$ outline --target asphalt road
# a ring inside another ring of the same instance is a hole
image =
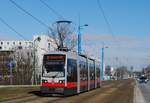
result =
[[[138,83],[137,81],[136,95],[136,103],[150,103],[150,81],[147,83]]]

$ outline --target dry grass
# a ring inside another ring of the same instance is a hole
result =
[[[3,101],[10,100],[14,98],[21,98],[22,97],[34,95],[31,93],[30,92],[39,90],[39,87],[8,87],[6,88],[0,88],[0,102]]]

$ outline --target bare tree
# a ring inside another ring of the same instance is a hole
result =
[[[12,59],[10,56],[13,52],[11,51],[1,51],[0,54],[0,85],[5,85],[10,84],[10,70],[8,66],[9,60]]]
[[[13,84],[23,85],[27,84],[31,84],[31,80],[33,71],[33,61],[32,50],[17,50],[13,55],[13,57],[16,62],[15,70],[13,72]]]
[[[107,76],[111,76],[111,66],[109,65],[108,66],[107,65],[105,69],[105,73]]]
[[[148,64],[146,68],[143,68],[142,72],[144,73],[142,74],[145,74],[150,77],[150,63],[149,66]]]
[[[116,74],[115,74],[117,77],[117,79],[124,79],[127,75],[129,73],[126,66],[121,66],[116,69]]]
[[[59,50],[63,48],[68,48],[66,49],[71,50],[76,46],[77,42],[77,39],[75,35],[73,34],[73,30],[70,23],[62,22],[58,22],[54,24],[53,24],[51,28],[50,27],[48,32],[49,36],[53,38],[56,45],[57,45],[57,49]]]
[[[7,85],[11,84],[15,85],[16,84],[18,85],[31,84],[31,80],[33,71],[33,58],[32,53],[33,55],[33,50],[25,50],[21,49],[20,51],[18,48],[18,50],[7,52],[9,51],[1,52],[0,53],[0,86],[1,84],[3,85]],[[13,67],[12,65],[10,69],[9,65],[11,62],[13,65]],[[13,72],[10,72],[11,71]]]

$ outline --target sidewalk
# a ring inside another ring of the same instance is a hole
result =
[[[146,103],[146,101],[145,101],[142,93],[138,86],[138,85],[137,81],[134,89],[134,103]]]

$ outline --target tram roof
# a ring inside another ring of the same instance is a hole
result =
[[[50,54],[62,54],[72,56],[78,56],[78,53],[77,52],[69,51],[68,52],[62,51],[51,51],[46,53],[43,55]],[[87,58],[91,60],[95,60],[99,62],[101,61],[93,56],[91,56],[87,54],[80,54],[79,56]]]

